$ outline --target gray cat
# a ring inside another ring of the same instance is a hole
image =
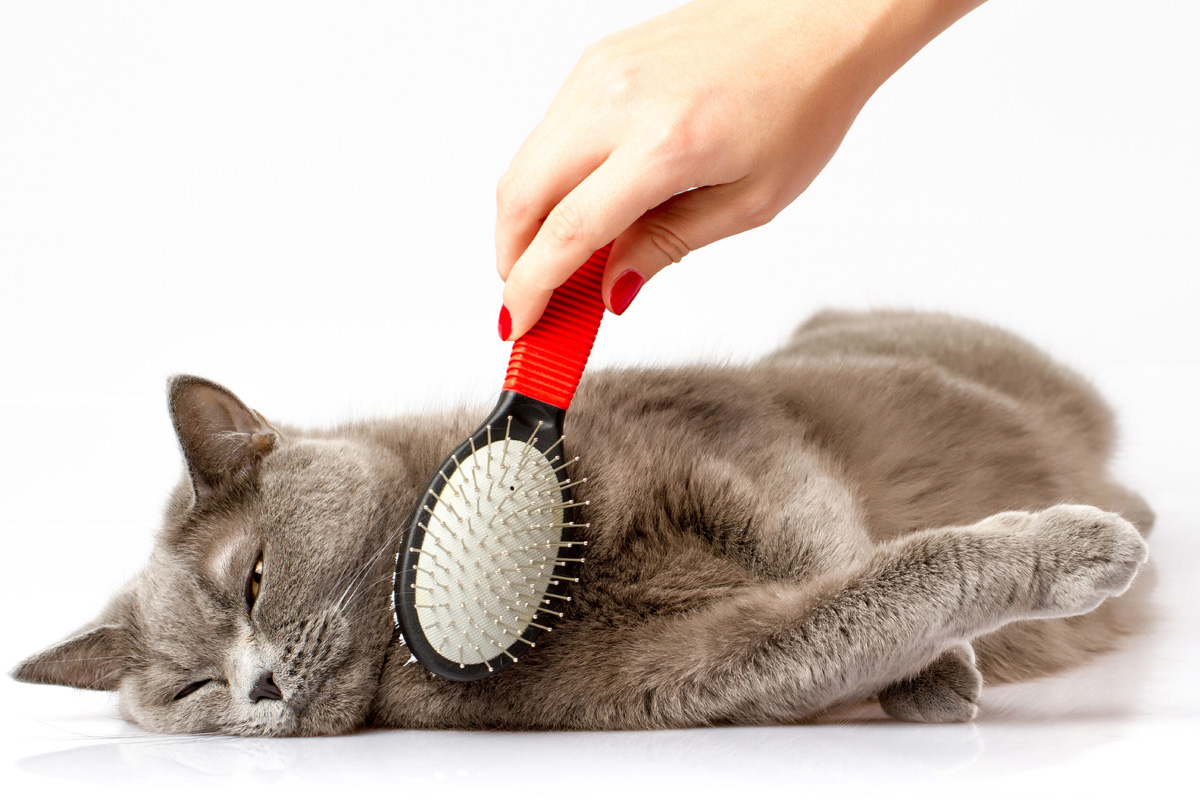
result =
[[[218,385],[190,376],[170,381],[169,407],[189,471],[171,498],[150,564],[116,596],[93,624],[14,669],[17,680],[119,691],[122,713],[149,730],[281,736],[344,733],[365,725],[434,728],[622,729],[792,722],[871,697],[901,720],[944,722],[973,719],[982,684],[1033,678],[1079,664],[1143,623],[1141,591],[1123,594],[1148,554],[1142,537],[1154,518],[1144,501],[1109,478],[1105,465],[1113,436],[1111,414],[1086,382],[1009,333],[937,314],[829,312],[807,321],[782,350],[751,366],[596,372],[584,381],[567,421],[568,444],[588,482],[576,488],[591,527],[581,582],[563,620],[518,664],[480,683],[456,683],[428,675],[394,635],[390,599],[398,535],[427,477],[482,416],[482,409],[305,431],[274,426]]]

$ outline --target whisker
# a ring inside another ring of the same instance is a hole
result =
[[[341,596],[333,605],[334,613],[341,614],[357,594],[368,575],[371,567],[375,565],[384,554],[389,553],[394,545],[393,541],[389,540],[382,545],[359,569],[354,577],[346,587]]]

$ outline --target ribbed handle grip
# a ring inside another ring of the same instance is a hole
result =
[[[581,378],[605,310],[601,295],[601,280],[612,243],[596,251],[563,285],[556,289],[542,317],[535,326],[514,343],[503,389],[513,390],[563,409],[568,408]]]

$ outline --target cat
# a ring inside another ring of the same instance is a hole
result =
[[[482,416],[482,409],[346,424],[321,432],[276,426],[216,383],[184,375],[169,381],[169,409],[184,457],[186,475],[172,495],[149,564],[110,601],[93,624],[15,667],[16,680],[118,691],[122,714],[150,731],[279,736],[347,733],[361,727],[541,729],[633,729],[798,722],[850,703],[874,700],[900,721],[955,722],[975,717],[983,684],[1035,678],[1078,665],[1145,623],[1145,582],[1125,593],[1148,554],[1144,540],[1154,516],[1141,497],[1110,479],[1105,465],[1113,438],[1112,415],[1088,383],[1016,337],[981,323],[930,313],[829,311],[801,325],[782,349],[751,365],[596,371],[583,382],[567,419],[568,445],[586,482],[577,487],[590,542],[578,587],[562,621],[516,664],[483,681],[459,683],[432,676],[413,660],[394,628],[390,600],[398,536],[430,473]]]

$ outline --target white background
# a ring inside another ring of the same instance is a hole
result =
[[[180,468],[162,396],[168,374],[192,371],[224,383],[270,417],[307,425],[468,401],[487,403],[499,387],[508,350],[494,335],[500,297],[492,244],[494,184],[586,44],[670,6],[671,2],[343,3],[1,2],[0,7],[0,402],[3,430],[0,489],[5,625],[0,662],[7,667],[83,623],[146,558],[162,503]],[[1122,653],[1041,685],[986,689],[980,720],[970,725],[920,727],[870,719],[815,726],[620,734],[537,735],[382,732],[320,740],[256,741],[151,737],[120,721],[106,695],[0,682],[3,786],[129,796],[139,790],[320,793],[355,785],[380,795],[513,793],[722,795],[773,788],[791,793],[875,787],[899,795],[934,790],[996,795],[1038,789],[1132,793],[1190,778],[1200,726],[1197,509],[1200,155],[1200,6],[1192,0],[992,0],[918,55],[868,105],[837,156],[811,189],[769,226],[700,251],[649,283],[625,316],[606,321],[592,359],[598,365],[749,359],[777,345],[796,322],[823,306],[898,306],[961,312],[1012,327],[1083,371],[1114,401],[1124,429],[1115,471],[1149,498],[1160,515],[1152,543],[1164,620]]]

